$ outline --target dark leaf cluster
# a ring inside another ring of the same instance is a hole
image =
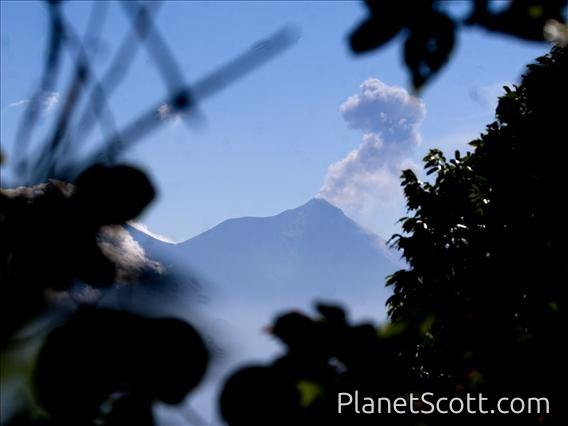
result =
[[[45,421],[47,425],[86,425],[93,424],[116,425],[134,424],[139,425],[153,425],[152,404],[155,400],[174,405],[182,402],[187,394],[198,385],[205,373],[209,357],[207,348],[197,331],[186,322],[173,318],[147,318],[124,312],[85,307],[74,314],[66,323],[49,334],[40,352],[34,372],[34,388],[39,402],[48,415]]]
[[[225,382],[220,401],[221,413],[229,425],[288,425],[337,424],[337,392],[351,392],[358,390],[368,395],[395,394],[402,396],[411,384],[412,372],[402,368],[406,364],[400,361],[401,347],[411,328],[379,329],[371,323],[351,324],[342,308],[334,305],[317,304],[318,315],[315,319],[298,312],[289,312],[278,317],[269,331],[286,346],[286,353],[267,365],[252,365],[238,370]],[[352,413],[341,416],[341,424],[358,424],[358,417]],[[368,418],[364,424],[375,424],[376,419]]]
[[[2,328],[1,341],[2,347],[17,329],[45,308],[45,291],[49,289],[57,291],[67,290],[78,280],[95,287],[107,287],[115,282],[115,264],[103,254],[98,243],[99,230],[106,225],[118,225],[138,216],[155,197],[155,189],[143,171],[133,167],[124,165],[110,166],[95,165],[85,170],[72,185],[53,180],[32,190],[16,192],[12,197],[9,192],[0,192],[0,229],[3,241],[0,256],[2,289],[1,308]]]
[[[410,74],[413,88],[419,90],[428,83],[449,60],[456,43],[457,33],[460,26],[478,26],[492,32],[500,33],[530,41],[544,41],[544,25],[551,20],[564,23],[563,13],[568,3],[566,0],[512,0],[506,9],[497,12],[492,10],[488,0],[476,0],[471,2],[472,6],[468,16],[462,20],[453,17],[443,9],[449,3],[440,0],[412,1],[364,0],[370,15],[350,35],[350,45],[353,52],[359,54],[381,47],[402,32],[405,36],[403,52],[403,60]]]

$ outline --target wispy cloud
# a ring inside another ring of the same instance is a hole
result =
[[[48,112],[52,111],[56,107],[60,100],[60,94],[57,92],[45,92],[40,95],[38,104],[44,112]],[[6,107],[9,108],[15,108],[24,106],[29,104],[33,100],[29,99],[23,99],[9,103]]]
[[[363,82],[358,93],[351,96],[340,106],[341,114],[351,128],[363,132],[362,143],[341,160],[329,166],[325,181],[318,195],[341,208],[349,215],[363,224],[370,222],[372,217],[378,215],[384,206],[401,200],[400,176],[401,169],[419,167],[409,158],[421,140],[419,129],[426,113],[426,107],[421,100],[412,96],[403,88],[388,85],[377,79],[369,79]]]
[[[59,103],[60,99],[60,94],[56,92],[46,92],[42,97],[41,103],[46,112],[49,112]]]
[[[168,237],[154,232],[148,228],[145,224],[138,222],[131,221],[127,223],[134,228],[160,241],[172,244],[178,243],[175,241]]]
[[[165,103],[159,106],[156,112],[156,115],[159,120],[169,122],[173,125],[177,125],[181,123],[184,115],[180,112],[176,112],[170,105]]]
[[[12,108],[22,106],[27,104],[30,102],[29,99],[21,99],[23,100],[16,101],[8,104],[7,106],[8,108]]]

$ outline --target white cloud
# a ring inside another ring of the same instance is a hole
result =
[[[137,281],[144,272],[152,271],[160,274],[164,272],[164,268],[159,262],[149,259],[142,247],[130,234],[125,228],[119,225],[102,226],[99,233],[98,244],[103,254],[113,262],[116,268],[116,279],[117,283],[133,283]]]
[[[363,224],[373,223],[383,207],[400,203],[402,195],[400,180],[401,170],[408,168],[416,169],[419,167],[410,157],[421,140],[419,129],[426,113],[425,105],[421,100],[412,96],[403,88],[388,85],[377,79],[367,79],[360,87],[360,92],[349,97],[340,107],[340,112],[350,127],[363,132],[363,142],[341,160],[329,166],[327,175],[318,196],[341,208],[349,215]]]
[[[59,93],[55,92],[47,92],[43,94],[42,95],[41,102],[42,106],[46,112],[50,112],[59,102],[60,101],[60,97]]]
[[[360,87],[360,93],[350,96],[340,107],[340,112],[351,128],[361,130],[368,134],[375,134],[388,143],[393,143],[398,146],[410,144],[417,145],[420,141],[420,135],[417,130],[425,115],[426,110],[423,102],[409,94],[404,88],[388,85],[377,79],[367,79]]]
[[[174,111],[172,107],[168,104],[163,104],[158,107],[156,112],[157,118],[162,121],[169,121],[172,125],[177,125],[181,122],[183,118],[182,113]]]
[[[177,241],[175,241],[166,236],[156,233],[151,230],[144,224],[139,222],[129,221],[128,224],[134,228],[154,238],[163,242],[173,244],[177,243]]]

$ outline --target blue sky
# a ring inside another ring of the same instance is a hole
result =
[[[365,128],[339,110],[351,95],[363,96],[360,87],[366,81],[396,97],[402,93],[398,87],[408,87],[408,76],[400,61],[401,37],[378,51],[357,58],[349,52],[346,36],[367,13],[361,1],[328,2],[271,1],[191,2],[164,2],[155,21],[175,55],[186,82],[191,83],[242,52],[258,40],[289,24],[301,30],[298,42],[281,55],[199,106],[206,123],[186,126],[171,119],[127,154],[126,160],[146,168],[159,189],[159,198],[140,220],[153,231],[175,240],[188,239],[228,218],[244,216],[267,216],[301,205],[320,192],[331,164],[339,164],[368,138],[386,139],[383,133]],[[389,181],[398,166],[417,164],[430,147],[439,147],[448,151],[465,148],[468,141],[477,136],[492,119],[495,100],[503,83],[517,82],[525,64],[547,51],[549,45],[527,43],[470,29],[461,33],[451,62],[422,94],[423,112],[415,116],[414,128],[421,142],[391,162],[381,141],[375,153],[382,162]],[[44,4],[32,1],[20,2],[1,1],[1,77],[0,106],[2,150],[8,159],[2,170],[2,180],[10,181],[10,155],[14,142],[16,125],[38,82],[46,41],[47,21]],[[141,49],[127,78],[109,101],[119,127],[165,96],[166,89],[147,53]],[[404,212],[403,199],[396,192],[382,198],[360,186],[354,196],[378,201],[347,208],[348,213],[368,228],[387,238],[397,230],[395,222]],[[111,2],[94,63],[96,72],[102,73],[129,25],[120,7]],[[64,3],[64,13],[79,33],[83,33],[92,2],[83,1]],[[49,99],[38,136],[50,128],[66,83],[64,72]],[[339,177],[345,185],[353,174],[345,173]],[[463,9],[464,2],[453,2],[456,13]],[[68,71],[71,61],[67,58],[64,67]],[[96,134],[90,143],[94,143],[102,135]]]

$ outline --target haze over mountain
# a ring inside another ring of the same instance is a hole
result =
[[[353,320],[373,319],[377,322],[385,318],[385,302],[391,291],[383,286],[386,276],[403,266],[396,253],[386,247],[383,238],[366,231],[337,208],[325,200],[316,198],[297,208],[285,211],[272,217],[246,217],[227,220],[207,231],[182,243],[172,244],[158,240],[134,228],[130,228],[131,233],[144,249],[148,257],[159,261],[166,269],[178,271],[172,280],[166,276],[166,288],[173,288],[177,312],[187,304],[188,318],[195,324],[195,314],[206,321],[201,330],[215,348],[220,348],[222,356],[209,372],[208,379],[191,398],[191,403],[206,418],[216,419],[216,396],[225,377],[239,365],[252,362],[266,362],[283,348],[262,328],[270,324],[276,314],[288,310],[310,310],[315,300],[339,303],[348,309]],[[139,293],[133,305],[144,305],[151,299],[144,290]],[[187,286],[198,290],[185,293]],[[163,291],[156,291],[153,296],[162,295]],[[167,303],[168,312],[173,306]],[[172,286],[171,281],[180,281]]]
[[[394,253],[386,247],[383,239],[365,230],[325,200],[316,198],[297,208],[285,211],[275,216],[262,218],[248,217],[227,220],[200,235],[178,244],[163,243],[137,230],[130,230],[134,237],[145,249],[149,257],[157,259],[166,265],[173,263],[190,271],[210,297],[213,304],[245,303],[268,309],[271,314],[276,309],[310,306],[315,298],[340,301],[349,304],[372,304],[374,316],[381,316],[388,292],[384,285],[384,277],[402,266]]]
[[[148,257],[157,260],[168,269],[178,271],[172,280],[179,282],[172,288],[177,307],[166,305],[171,313],[182,312],[186,303],[189,319],[197,311],[203,313],[208,323],[205,330],[230,360],[229,365],[253,359],[267,359],[281,348],[274,339],[262,330],[280,312],[290,310],[311,310],[315,301],[342,304],[355,320],[372,319],[376,322],[385,319],[385,302],[391,291],[384,286],[386,276],[403,266],[396,253],[387,248],[383,239],[365,230],[338,209],[323,199],[315,198],[303,205],[271,217],[246,217],[227,220],[200,235],[178,244],[165,243],[133,228],[129,231],[145,250]],[[134,301],[134,306],[146,305],[148,297],[142,290],[142,298]],[[198,291],[184,293],[188,286]]]

